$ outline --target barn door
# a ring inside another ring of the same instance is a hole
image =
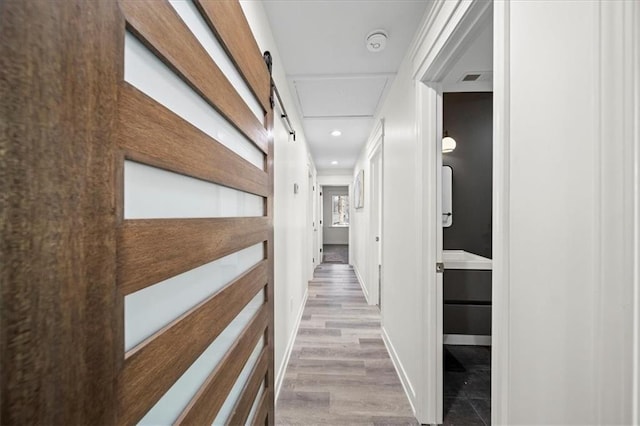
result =
[[[3,107],[3,129],[10,138],[1,140],[2,189],[8,200],[2,211],[2,318],[2,392],[1,423],[64,424],[274,424],[273,313],[273,166],[271,85],[270,70],[260,52],[238,2],[209,0],[151,0],[24,2],[10,0],[2,3],[3,98],[16,104]]]

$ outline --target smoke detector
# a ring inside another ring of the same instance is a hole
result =
[[[378,52],[383,51],[386,46],[387,41],[388,37],[387,33],[383,30],[379,29],[380,30],[375,30],[369,33],[366,38],[366,43],[367,49],[371,52]]]

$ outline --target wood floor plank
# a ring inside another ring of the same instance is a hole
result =
[[[352,268],[347,265],[322,264],[316,271],[313,280],[309,282],[309,294],[276,407],[276,424],[418,425],[381,335],[380,314],[377,306],[368,306]]]

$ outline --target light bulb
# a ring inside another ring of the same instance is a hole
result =
[[[453,151],[456,147],[456,140],[451,137],[447,136],[443,138],[442,143],[442,152],[445,153],[449,153]]]

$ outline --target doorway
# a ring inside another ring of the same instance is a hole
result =
[[[492,92],[444,92],[442,100],[444,139],[441,153],[443,166],[442,193],[442,245],[444,269],[443,276],[443,419],[445,423],[460,423],[489,424],[491,416],[491,295],[492,223]]]
[[[469,328],[478,325],[475,316],[481,313],[486,326],[487,314],[491,317],[491,271],[480,273],[476,271],[479,257],[491,267],[491,253],[480,252],[475,244],[467,246],[468,241],[454,238],[453,228],[474,241],[480,233],[479,244],[493,239],[492,222],[478,233],[464,216],[476,207],[461,206],[459,198],[469,191],[459,191],[462,177],[466,172],[467,165],[462,166],[459,159],[477,139],[474,134],[456,134],[460,129],[445,116],[445,105],[447,98],[464,97],[461,93],[493,92],[493,31],[492,4],[477,2],[467,9],[465,17],[449,34],[439,36],[444,39],[439,52],[427,61],[418,73],[419,84],[418,93],[422,120],[419,131],[423,140],[421,151],[423,178],[422,201],[424,232],[422,240],[422,257],[428,260],[423,267],[424,287],[424,339],[422,348],[423,382],[424,388],[418,414],[423,423],[439,423],[482,424],[491,422],[491,354],[490,350],[491,318],[488,323],[488,331]],[[443,140],[447,136],[457,139],[458,149],[443,155]],[[492,139],[492,116],[481,125]],[[491,206],[493,183],[489,182],[488,194],[484,196],[485,205]],[[482,356],[474,353],[479,344],[485,345]],[[460,119],[463,124],[468,119],[467,112],[460,111]],[[486,153],[491,159],[494,149],[490,146]],[[483,217],[492,217],[490,208]],[[446,180],[450,184],[449,188],[442,187]],[[445,197],[448,193],[453,194],[448,201]],[[479,287],[483,290],[481,295],[476,294]],[[471,185],[477,184],[471,175]],[[474,287],[473,282],[484,282]],[[447,212],[443,208],[443,203],[447,205]],[[477,390],[482,394],[470,392]]]
[[[349,227],[350,221],[349,190],[348,186],[323,186],[322,191],[323,208],[322,217],[322,239],[323,243],[322,252],[322,263],[349,264]]]

